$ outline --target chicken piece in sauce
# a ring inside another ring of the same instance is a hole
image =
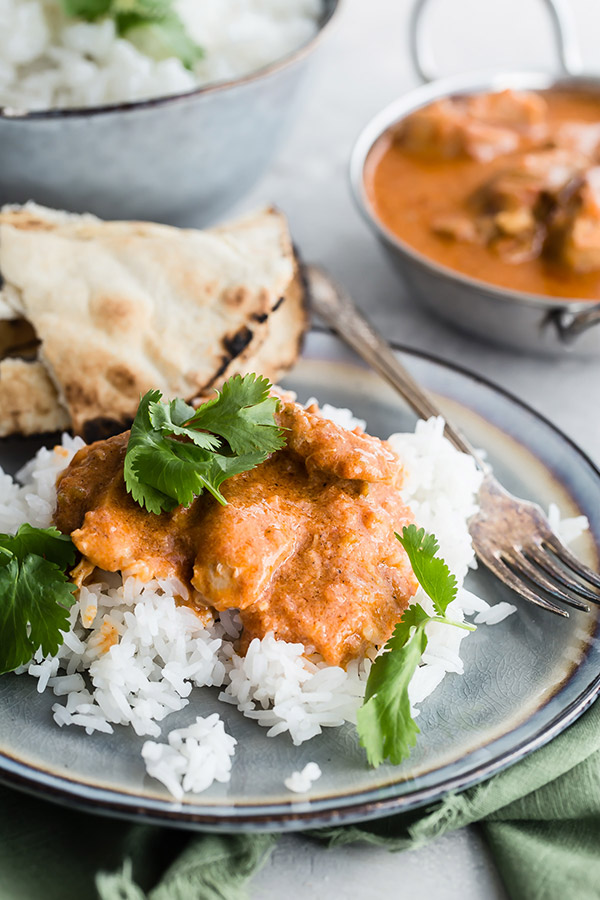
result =
[[[59,478],[57,484],[57,505],[53,520],[59,530],[70,535],[84,559],[78,570],[78,584],[96,567],[108,571],[120,571],[125,575],[133,575],[145,581],[155,578],[178,578],[185,586],[190,584],[204,513],[204,504],[199,502],[157,515],[148,513],[136,503],[126,491],[123,473],[123,465],[130,432],[124,433],[86,446],[77,452],[69,466]]]
[[[600,124],[572,121],[564,122],[551,136],[545,127],[545,100],[534,93],[503,92],[436,102],[405,120],[407,146],[418,148],[419,140],[431,139],[431,146],[422,153],[430,156],[435,150],[442,158],[465,154],[483,162],[504,155],[508,156],[506,169],[498,171],[467,198],[464,211],[438,215],[432,222],[432,230],[444,238],[487,246],[508,263],[516,264],[542,256],[561,263],[575,272],[588,272],[600,268],[600,226],[593,163],[600,161]],[[416,116],[422,123],[410,121]],[[529,144],[530,152],[521,152]],[[536,141],[541,145],[531,150]]]
[[[565,121],[558,126],[552,138],[552,145],[576,153],[587,158],[589,162],[600,162],[600,123],[594,122]]]
[[[531,146],[544,139],[547,133],[546,118],[546,102],[536,93],[506,90],[501,92],[463,97],[444,98],[414,112],[400,123],[395,138],[409,152],[431,159],[448,159],[465,155],[482,162]]]
[[[587,170],[557,206],[550,224],[546,248],[546,252],[553,257],[559,259],[574,272],[583,273],[600,270],[600,165]]]
[[[86,560],[82,574],[94,566],[143,578],[174,576],[191,589],[189,602],[217,610],[239,608],[243,625],[242,650],[253,637],[273,631],[278,639],[301,642],[319,652],[328,663],[344,665],[372,645],[385,643],[417,588],[406,554],[393,534],[413,519],[401,496],[402,472],[398,459],[384,442],[358,431],[347,431],[320,416],[316,407],[305,410],[284,397],[278,413],[279,424],[286,428],[287,446],[254,469],[231,478],[221,487],[228,504],[223,508],[208,494],[196,499],[190,506],[155,516],[140,508],[126,492],[122,474],[128,433],[81,449],[58,483],[58,503],[54,521],[60,530],[69,533]]]
[[[517,263],[544,255],[556,257],[555,220],[581,186],[588,162],[587,158],[579,152],[562,148],[550,148],[541,151],[515,155],[507,168],[495,174],[468,198],[464,215],[442,216],[432,222],[433,229],[440,235],[458,240],[485,244],[508,263]]]

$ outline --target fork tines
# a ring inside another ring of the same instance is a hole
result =
[[[544,535],[540,540],[521,548],[514,547],[509,553],[503,553],[499,561],[503,564],[504,571],[501,577],[526,599],[548,610],[564,616],[569,616],[566,611],[537,593],[533,589],[542,590],[553,598],[559,600],[573,608],[588,612],[590,608],[581,598],[600,605],[600,576],[586,566],[571,553],[553,532]],[[506,573],[507,569],[511,570],[513,577],[507,577]],[[520,579],[524,579],[531,583],[531,589]]]

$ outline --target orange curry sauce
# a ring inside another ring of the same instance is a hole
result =
[[[506,171],[520,151],[502,154],[484,162],[464,153],[445,158],[428,157],[406,147],[397,137],[397,125],[378,138],[366,162],[364,177],[368,198],[376,217],[397,237],[423,255],[444,266],[481,281],[522,292],[562,298],[600,300],[600,269],[578,272],[543,253],[536,257],[517,261],[505,259],[488,244],[457,240],[436,232],[431,224],[438,218],[456,213],[464,214],[468,198],[499,172]],[[565,123],[600,123],[600,96],[589,93],[552,90],[537,93],[547,104],[546,120],[550,139],[554,129]]]
[[[189,506],[155,515],[138,506],[124,488],[123,467],[129,432],[82,448],[58,480],[55,523],[62,532],[70,534],[83,558],[73,576],[80,585],[97,568],[136,576],[142,580],[176,577],[189,594],[186,600],[199,611],[239,609],[243,627],[241,650],[254,638],[273,632],[278,639],[300,643],[319,652],[327,663],[342,665],[388,639],[418,587],[406,553],[393,534],[414,520],[400,493],[404,476],[401,463],[386,443],[359,430],[348,431],[320,416],[316,406],[305,410],[284,396],[278,414],[278,423],[286,429],[287,445],[257,467],[226,480],[222,489],[228,505],[222,506],[206,492]]]

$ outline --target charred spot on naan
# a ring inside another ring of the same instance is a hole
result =
[[[50,231],[55,227],[54,224],[31,210],[27,210],[24,214],[21,207],[9,208],[2,212],[2,217],[4,222],[11,225],[17,229],[29,231],[33,230]]]
[[[273,383],[277,383],[283,373],[291,369],[301,353],[304,337],[310,323],[308,287],[303,267],[299,264],[296,276],[289,286],[284,297],[276,306],[270,317],[267,338],[252,357],[246,361],[240,374],[251,372],[260,372]]]
[[[309,325],[309,304],[307,284],[301,263],[296,255],[296,269],[294,277],[282,297],[278,300],[269,316],[263,321],[267,328],[259,340],[253,340],[244,349],[243,353],[234,358],[224,357],[222,366],[211,381],[199,393],[194,401],[204,400],[228,378],[237,374],[244,375],[251,372],[259,373],[275,383],[294,365],[301,351],[304,337]]]
[[[90,314],[97,328],[110,334],[117,333],[127,330],[135,329],[136,325],[147,312],[144,303],[130,296],[115,294],[98,294],[90,300]]]
[[[107,369],[106,374],[107,381],[121,392],[129,394],[136,389],[136,379],[126,367],[126,366],[117,364]]]
[[[238,286],[234,288],[226,291],[223,293],[223,303],[227,306],[239,309],[251,309],[256,305],[250,291],[244,286]],[[251,313],[252,316],[259,315],[268,315],[271,304],[271,300],[267,291],[264,290],[259,292],[258,299],[259,313]]]
[[[254,335],[252,331],[246,326],[242,326],[237,332],[232,335],[226,335],[222,341],[224,347],[230,359],[237,357],[245,350],[250,343]]]

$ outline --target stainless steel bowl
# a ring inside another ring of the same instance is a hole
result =
[[[600,328],[592,328],[600,322],[600,303],[581,300],[565,300],[515,291],[482,282],[445,267],[419,253],[397,237],[380,222],[371,206],[366,193],[364,175],[365,163],[373,146],[386,131],[415,110],[443,97],[496,91],[508,88],[539,90],[557,87],[572,90],[590,91],[600,96],[600,78],[579,74],[580,68],[572,26],[567,9],[559,0],[545,0],[554,24],[563,76],[535,72],[477,73],[436,80],[408,93],[385,108],[370,121],[359,136],[352,153],[350,168],[351,185],[359,210],[382,243],[390,259],[416,297],[447,322],[478,337],[529,352],[556,353],[568,348],[578,353],[593,354],[600,352]],[[429,81],[434,69],[421,24],[421,14],[428,0],[417,0],[413,13],[411,47],[416,68],[423,79]]]
[[[265,68],[233,81],[204,87],[187,93],[131,103],[90,108],[59,109],[21,114],[0,110],[0,203],[22,203],[31,199],[48,206],[77,212],[90,211],[104,218],[147,219],[171,223],[202,225],[211,222],[247,192],[266,169],[295,110],[294,99],[308,59],[338,9],[340,0],[325,0],[317,36],[295,52]]]

